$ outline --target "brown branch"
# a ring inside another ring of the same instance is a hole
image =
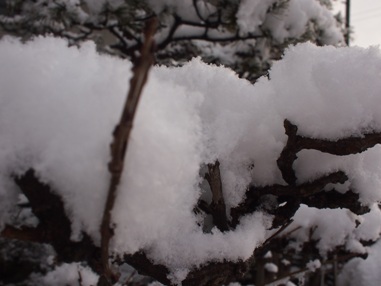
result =
[[[29,169],[24,175],[15,178],[15,182],[27,198],[30,204],[33,213],[39,220],[40,224],[49,226],[51,225],[58,226],[54,224],[60,221],[60,229],[63,229],[65,232],[70,234],[71,230],[71,224],[70,220],[66,217],[64,209],[64,205],[62,201],[59,196],[55,194],[49,185],[45,184],[38,180],[36,175],[33,169]]]
[[[6,238],[11,239],[15,239],[23,241],[27,241],[43,243],[48,241],[44,238],[43,232],[38,228],[31,228],[27,227],[17,228],[14,227],[9,225],[5,225],[4,229],[0,232],[0,236]]]
[[[226,261],[222,262],[213,262],[205,264],[197,268],[192,270],[182,282],[181,285],[186,286],[211,286],[228,285],[230,282],[235,281],[243,276],[247,271],[249,265],[253,262],[251,258],[245,261],[233,262]],[[139,274],[149,276],[154,278],[165,285],[174,285],[168,278],[169,271],[165,266],[156,264],[146,257],[146,253],[141,252],[130,255],[124,255],[122,259],[118,258],[115,262],[119,264],[127,263],[135,268]]]
[[[222,231],[226,231],[229,229],[228,225],[228,221],[226,213],[226,208],[223,195],[221,178],[219,166],[220,164],[218,160],[213,164],[208,164],[208,172],[205,177],[209,184],[211,189],[212,195],[212,201],[210,207],[211,214],[213,218],[213,221],[217,228]]]
[[[296,186],[290,186],[276,185],[260,188],[250,188],[250,192],[260,192],[265,194],[269,194],[281,197],[283,196],[290,197],[294,197],[301,198],[310,196],[315,194],[323,190],[326,185],[339,183],[342,184],[346,182],[348,178],[344,172],[340,171],[323,176],[311,182],[304,183],[300,185]]]
[[[351,189],[344,193],[340,193],[335,190],[331,190],[327,192],[321,192],[308,197],[303,198],[300,202],[310,207],[321,208],[319,209],[328,208],[332,209],[339,208],[346,208],[358,215],[362,215],[370,211],[369,207],[362,205],[359,201],[359,194],[354,193]]]
[[[284,123],[285,132],[288,137],[288,141],[287,141],[286,145],[282,151],[280,156],[277,161],[278,167],[282,174],[283,179],[290,185],[295,185],[297,179],[294,171],[292,166],[294,162],[297,158],[296,153],[299,151],[297,147],[297,126],[293,125],[287,120],[285,120]]]
[[[289,221],[295,213],[299,207],[300,203],[305,203],[312,202],[307,198],[316,196],[321,193],[328,184],[344,183],[348,178],[344,172],[340,171],[326,175],[311,182],[304,183],[299,185],[282,185],[276,184],[271,186],[259,187],[250,187],[246,194],[246,199],[238,207],[231,209],[232,225],[235,226],[239,223],[239,218],[246,214],[253,213],[259,209],[263,209],[266,200],[269,196],[276,200],[277,204],[273,209],[264,209],[275,216],[273,224],[273,227],[277,227]],[[344,207],[340,200],[338,200],[326,205],[328,206]],[[318,196],[319,198],[330,192],[325,192]],[[284,202],[288,202],[283,207],[278,205]]]
[[[19,188],[28,199],[33,214],[38,218],[39,222],[38,226],[34,228],[23,227],[19,229],[11,226],[7,226],[1,231],[0,236],[11,239],[25,240],[42,243],[48,243],[52,245],[56,252],[58,261],[72,263],[70,262],[86,261],[95,272],[101,273],[100,261],[100,252],[98,248],[94,246],[92,241],[88,235],[84,234],[82,240],[74,243],[70,238],[71,234],[71,223],[66,215],[64,205],[60,197],[52,190],[50,186],[40,181],[36,176],[34,171],[30,169],[25,174],[14,179]]]
[[[292,220],[292,218],[295,214],[299,208],[301,202],[299,198],[292,198],[294,199],[289,199],[286,204],[281,206],[273,211],[269,212],[274,215],[274,218],[272,222],[272,228],[276,228],[289,224]]]
[[[263,246],[267,244],[276,237],[288,227],[293,221],[293,219],[289,219],[291,220],[287,223],[281,226],[275,233],[265,240],[265,242],[261,245]]]
[[[286,119],[284,123],[285,132],[288,136],[288,140],[277,162],[279,168],[282,174],[283,179],[290,185],[295,185],[296,181],[296,176],[292,166],[297,157],[298,152],[305,149],[307,150],[311,149],[334,155],[342,156],[360,153],[381,143],[381,133],[372,132],[359,137],[351,137],[340,139],[336,141],[332,141],[321,139],[310,138],[297,135],[298,127]]]
[[[288,226],[293,222],[292,218],[291,220],[283,225],[272,235],[263,242],[261,246],[257,247],[254,251],[254,254],[255,260],[261,260],[265,254],[269,251],[273,249],[274,244],[278,246],[279,246],[279,242],[282,238],[284,235],[279,236],[284,230],[288,228]]]
[[[109,170],[111,174],[111,178],[101,226],[101,259],[103,270],[105,277],[113,282],[117,282],[117,278],[111,270],[109,266],[109,243],[113,233],[111,225],[111,212],[113,208],[116,196],[117,187],[118,187],[123,169],[125,155],[127,150],[128,142],[139,100],[148,75],[148,71],[154,62],[154,37],[157,27],[157,18],[152,18],[148,23],[145,32],[145,41],[142,47],[141,56],[133,68],[133,76],[130,81],[130,88],[121,118],[113,134],[114,138],[111,147],[111,161],[109,164]]]
[[[205,201],[201,199],[200,199],[197,204],[198,205],[194,208],[194,212],[197,213],[201,212],[201,211],[207,214],[211,215],[212,213],[212,211],[210,205]]]
[[[356,154],[361,153],[374,146],[381,143],[381,133],[369,133],[359,137],[352,137],[340,139],[336,141],[331,141],[319,139],[315,139],[304,137],[298,136],[300,139],[299,140],[300,149],[312,149],[331,154],[340,156],[344,156],[352,154]]]

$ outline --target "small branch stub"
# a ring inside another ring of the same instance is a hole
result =
[[[211,189],[212,195],[212,201],[210,206],[210,210],[212,215],[214,223],[220,231],[225,231],[229,230],[228,221],[226,213],[226,208],[222,190],[222,184],[220,172],[220,167],[219,169],[220,164],[218,160],[213,164],[208,164],[208,172],[205,177],[209,184]]]

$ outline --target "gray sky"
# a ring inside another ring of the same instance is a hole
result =
[[[351,45],[356,45],[360,46],[367,47],[371,45],[381,45],[381,0],[351,0],[351,24],[353,31]],[[345,15],[345,0],[339,0],[337,4],[337,8],[343,11],[343,15]]]

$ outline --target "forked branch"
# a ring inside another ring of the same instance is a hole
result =
[[[307,150],[311,149],[334,155],[343,156],[353,154],[361,153],[374,146],[381,143],[381,133],[374,132],[365,134],[361,136],[355,137],[355,136],[332,141],[320,139],[304,137],[297,134],[298,128],[287,119],[284,122],[285,133],[288,135],[288,140],[286,145],[277,161],[278,166],[282,174],[284,180],[290,185],[295,185],[296,181],[296,176],[292,166],[297,157],[297,153],[304,149]]]

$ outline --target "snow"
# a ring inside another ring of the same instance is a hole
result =
[[[301,205],[294,218],[294,222],[289,227],[290,230],[300,227],[300,229],[292,233],[291,236],[296,238],[302,242],[308,242],[310,238],[310,229],[314,229],[311,239],[315,240],[319,240],[316,245],[320,251],[323,256],[330,250],[337,246],[345,244],[346,241],[356,228],[356,222],[352,217],[350,212],[339,209],[320,209],[310,208],[304,205]],[[332,218],[334,218],[334,224],[332,219]]]
[[[380,254],[381,248],[381,242],[379,241],[373,245],[369,249],[369,256],[365,260],[360,258],[354,258],[347,263],[344,267],[341,273],[338,278],[338,286],[376,286],[380,284],[381,275],[380,274],[381,258]]]
[[[273,252],[270,251],[266,252],[266,254],[262,257],[265,258],[272,258],[272,253]]]
[[[312,260],[308,262],[306,266],[307,266],[308,269],[312,272],[314,272],[321,267],[321,263],[320,260],[316,259],[314,260],[312,262]]]
[[[236,15],[237,23],[241,37],[250,34],[261,34],[265,30],[270,31],[275,41],[279,42],[283,42],[290,38],[300,38],[306,31],[306,27],[314,22],[323,33],[322,41],[326,44],[338,44],[343,41],[342,33],[337,25],[334,17],[330,10],[318,1],[314,0],[292,0],[287,3],[282,3],[278,0],[265,0],[257,1],[243,0],[238,3]],[[206,1],[200,0],[196,1],[156,0],[147,0],[148,7],[163,19],[161,20],[166,22],[167,15],[173,13],[180,17],[184,20],[199,23],[214,15],[216,11],[216,1]],[[124,2],[120,0],[85,0],[88,5],[89,10],[95,15],[100,12],[106,3],[113,9],[116,9],[123,6]],[[74,6],[77,0],[73,0],[70,6]],[[187,34],[193,34],[190,29]],[[195,8],[195,4],[198,10],[198,14]],[[276,9],[273,6],[281,6]]]
[[[240,28],[240,32],[244,35],[250,33],[254,33],[261,29],[270,31],[274,39],[279,42],[283,42],[289,38],[298,38],[304,34],[310,22],[313,21],[324,31],[323,40],[326,44],[337,44],[343,41],[341,30],[336,25],[336,21],[330,11],[318,1],[294,0],[281,4],[276,0],[254,1],[246,0],[241,2],[237,14],[237,22]],[[267,13],[272,10],[274,5],[281,6],[268,14]]]
[[[266,263],[264,266],[265,270],[272,273],[277,273],[278,271],[278,266],[276,264],[272,263]]]
[[[305,44],[292,48],[293,53],[288,53],[282,64],[275,65],[271,71],[275,91],[278,95],[276,99],[284,108],[284,115],[295,124],[300,126],[299,130],[301,134],[317,138],[339,139],[353,134],[361,134],[368,129],[380,130],[381,117],[376,107],[381,100],[378,93],[381,83],[375,82],[374,78],[380,75],[381,71],[380,53],[378,48],[374,47],[365,50],[359,47],[345,48],[325,47],[323,50],[310,44]],[[295,105],[302,107],[309,112],[295,112]],[[357,84],[350,84],[350,79],[355,80]],[[291,64],[295,61],[305,64]]]
[[[336,22],[331,12],[323,5],[318,1],[292,0],[288,3],[287,11],[284,16],[280,18],[275,15],[264,24],[265,27],[270,29],[276,39],[281,41],[286,38],[301,36],[305,31],[305,27],[308,26],[310,21],[314,21],[323,32],[323,40],[325,44],[336,44],[343,41],[341,30],[336,26]]]
[[[282,259],[281,262],[282,264],[286,266],[290,265],[291,262],[290,261],[286,259]]]
[[[334,140],[355,134],[360,135],[372,130],[381,131],[380,94],[381,53],[376,49],[317,47],[308,43],[289,48],[282,60],[274,64],[269,79],[263,78],[254,86],[223,67],[207,65],[196,59],[181,68],[156,67],[151,73],[139,107],[127,154],[122,181],[112,216],[116,227],[111,249],[114,254],[133,253],[143,249],[154,262],[166,265],[170,269],[172,281],[181,281],[190,269],[208,261],[235,261],[248,259],[267,236],[271,218],[259,212],[243,217],[235,230],[222,233],[216,228],[204,234],[192,210],[202,192],[200,170],[205,164],[220,160],[224,194],[228,210],[240,203],[249,184],[261,185],[284,183],[275,163],[287,140],[283,127],[285,117],[299,127],[300,135]],[[99,228],[109,178],[107,167],[112,131],[119,117],[127,90],[131,64],[127,61],[97,54],[93,43],[88,43],[80,48],[68,48],[65,40],[39,37],[25,45],[10,37],[0,41],[0,207],[2,224],[10,220],[13,206],[17,203],[18,192],[10,178],[10,174],[20,175],[29,168],[34,168],[41,179],[50,184],[62,198],[72,223],[72,239],[79,239],[83,231],[87,233],[99,244]],[[354,249],[360,240],[375,240],[379,237],[381,213],[374,203],[381,199],[380,147],[361,154],[342,158],[313,151],[303,152],[295,165],[299,181],[307,181],[325,173],[340,169],[344,170],[350,178],[347,187],[359,193],[362,201],[372,207],[371,213],[359,217],[344,209],[319,210],[302,206],[296,214],[294,223],[289,227],[302,226],[301,230],[293,233],[299,242],[307,239],[308,228],[316,227],[313,236],[323,254],[339,244]]]
[[[78,263],[70,263],[72,264],[63,263],[62,265],[58,266],[52,271],[48,272],[45,276],[39,276],[33,275],[31,281],[34,285],[48,286],[55,285],[59,286],[74,285],[92,286],[97,284],[99,277],[88,267],[83,266]]]
[[[75,230],[83,229],[97,239],[98,232],[105,196],[104,191],[107,187],[108,175],[106,167],[103,163],[108,161],[108,146],[112,136],[108,131],[113,129],[121,107],[126,89],[126,81],[116,75],[128,72],[129,64],[122,65],[115,59],[97,56],[94,45],[89,43],[79,49],[67,49],[66,41],[49,38],[40,38],[22,47],[16,40],[2,40],[1,51],[2,55],[0,76],[1,94],[1,116],[0,131],[9,135],[1,144],[0,157],[10,163],[1,165],[1,184],[11,184],[8,177],[10,173],[21,174],[28,168],[33,167],[42,179],[60,191],[65,201],[69,201],[68,210],[76,219],[73,226]],[[107,113],[110,117],[99,118],[101,113]],[[92,109],[90,113],[84,112]],[[77,67],[82,64],[82,69]]]
[[[278,1],[276,0],[254,1],[246,0],[242,0],[237,13],[237,24],[239,25],[241,33],[246,34],[257,31],[258,28],[264,21],[269,8]]]
[[[299,243],[308,242],[310,238],[314,240],[318,241],[316,245],[319,250],[321,255],[325,256],[327,252],[336,247],[341,245],[345,246],[347,250],[356,253],[366,253],[366,250],[360,241],[375,241],[379,238],[381,233],[380,217],[380,209],[376,203],[370,207],[370,212],[360,216],[358,216],[347,210],[341,209],[322,209],[310,208],[304,205],[301,206],[294,216],[294,221],[287,229],[291,231],[295,229],[297,230],[292,232],[291,237],[295,238]],[[313,230],[311,238],[310,235],[310,230]]]

